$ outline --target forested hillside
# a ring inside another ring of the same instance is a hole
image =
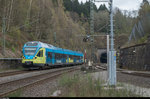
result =
[[[146,37],[150,36],[150,27],[149,29],[150,25],[150,2],[149,4],[148,0],[143,0],[143,1],[140,7],[138,14],[139,14],[137,18],[135,19],[135,23],[138,27],[140,21],[141,25],[142,29],[143,27],[143,34],[145,35],[139,36],[140,33],[136,30],[135,36],[137,37],[134,39],[132,37],[132,42],[130,42],[134,44],[141,43],[146,43],[148,38]]]
[[[140,8],[138,12],[138,16],[134,18],[131,20],[133,24],[134,25],[130,28],[130,32],[129,37],[130,39],[122,46],[125,47],[130,46],[138,44],[145,43],[148,41],[148,36],[150,36],[150,27],[149,29],[150,25],[150,4],[148,0],[143,0],[141,4],[140,3]],[[127,27],[126,31],[128,29]],[[134,15],[134,12],[133,13]]]
[[[132,30],[132,28],[135,22],[135,17],[134,19],[132,15],[130,15],[134,12],[130,11],[122,11],[118,8],[114,8],[114,26],[115,32],[114,30],[115,36],[115,45],[116,49],[120,46],[124,45],[128,40],[128,38]],[[79,3],[78,0],[64,0],[64,2],[65,10],[70,12],[72,16],[72,19],[82,22],[83,25],[86,30],[86,34],[90,34],[90,27],[89,29],[90,21],[90,2],[87,0],[86,3]],[[94,3],[94,28],[95,34],[109,34],[110,32],[110,23],[109,14],[109,10],[103,3],[98,9]],[[95,47],[98,48],[102,48],[106,47],[106,38],[95,37]],[[104,42],[101,42],[102,41]]]
[[[78,0],[0,0],[0,31],[0,35],[1,39],[0,46],[0,57],[21,57],[21,50],[25,42],[32,41],[40,41],[54,45],[59,47],[77,51],[78,50],[84,52],[85,47],[90,53],[90,42],[83,42],[83,37],[79,36],[89,34],[90,34],[90,2],[88,1],[85,3],[79,3]],[[148,0],[143,0],[139,13],[138,17],[133,17],[134,12],[128,11],[122,11],[118,8],[115,8],[114,13],[115,45],[116,49],[123,45],[127,43],[130,34],[134,25],[139,20],[146,16],[149,11],[150,7]],[[109,28],[110,30],[109,21],[109,9],[103,4],[98,9],[94,3],[94,28],[95,34],[110,34]],[[106,38],[96,37],[93,44],[95,49],[102,48],[106,47]],[[3,46],[4,35],[6,42],[6,56],[3,55],[3,50],[4,44]],[[149,34],[149,30],[148,25],[150,22],[146,22],[144,27],[146,33]],[[146,37],[142,38],[142,41],[146,39],[147,35]]]
[[[149,0],[143,0],[141,4],[140,5],[140,9],[137,11],[129,11],[125,10],[123,11],[118,8],[115,8],[114,11],[114,22],[115,44],[115,48],[117,49],[123,46],[129,46],[141,43],[147,42],[147,38],[150,34],[149,26],[150,28],[150,5],[148,1]],[[88,1],[85,3],[80,3],[76,0],[64,0],[64,5],[67,11],[71,11],[69,12],[72,13],[72,18],[81,21],[84,25],[82,26],[87,26],[83,28],[85,28],[86,29],[86,33],[89,34],[90,29],[88,28],[88,30],[86,27],[88,26],[89,27],[90,21],[90,2]],[[103,33],[105,34],[110,33],[109,20],[109,10],[103,3],[98,9],[94,3],[94,12],[95,10],[94,19],[94,26],[95,34],[99,34]],[[103,48],[105,44],[103,43],[99,44],[102,39],[103,42],[102,38],[95,38],[95,41],[100,41],[95,43],[96,48],[97,48],[101,46]],[[132,38],[132,41],[128,43],[130,35],[132,32],[136,24],[137,26],[137,27],[135,30],[135,37],[137,38]],[[137,29],[140,29],[139,25],[138,27],[139,22],[141,22],[141,26],[143,30],[144,34],[144,35],[141,36],[139,32],[142,32]],[[75,16],[74,12],[78,14],[78,17],[75,18]],[[86,25],[85,24],[85,22],[87,22]]]
[[[80,50],[84,48],[81,48],[85,46],[82,45],[82,39],[76,36],[82,33],[84,34],[85,33],[85,29],[76,22],[72,20],[69,13],[65,12],[64,11],[63,0],[0,0],[0,19],[1,17],[0,24],[0,30],[5,29],[6,45],[6,53],[5,57],[21,57],[21,50],[23,46],[24,43],[30,41],[40,41],[51,44],[56,46],[73,50]],[[0,33],[1,39],[0,46],[1,54],[0,52],[0,57],[4,57],[2,53],[3,53],[3,41],[4,33],[3,35],[1,31]]]

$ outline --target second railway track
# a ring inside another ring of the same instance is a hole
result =
[[[16,75],[25,73],[29,73],[31,71],[21,70],[20,71],[16,71],[6,72],[0,73],[0,77],[4,77]]]
[[[132,75],[136,76],[149,77],[150,77],[150,73],[145,73],[147,72],[143,73],[145,72],[133,71],[121,71],[121,73]]]
[[[136,71],[132,71],[123,69],[117,68],[117,71],[121,73],[131,75],[145,77],[150,77],[150,73],[146,72],[142,71],[144,72]],[[95,64],[96,67],[103,70],[107,70],[107,67],[103,65],[97,64]]]
[[[17,80],[12,81],[4,83],[1,83],[0,86],[0,90],[1,88],[0,93],[0,97],[3,97],[9,94],[18,90],[32,85],[38,83],[43,82],[45,80],[49,79],[56,78],[56,77],[68,72],[74,71],[80,69],[79,67],[70,67],[68,68],[62,68],[57,70],[51,71],[47,73],[38,75],[25,78],[24,78]]]

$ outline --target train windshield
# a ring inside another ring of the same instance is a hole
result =
[[[34,55],[36,51],[37,48],[33,47],[35,48],[31,47],[33,48],[29,47],[26,47],[25,50],[25,55]]]
[[[37,46],[38,44],[39,43],[31,42],[30,43],[26,43],[27,46]]]

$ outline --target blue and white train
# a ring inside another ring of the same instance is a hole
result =
[[[38,41],[34,41],[32,42],[27,42],[23,47],[23,52],[22,63],[24,68],[33,69],[38,69],[36,68],[40,69],[48,67],[63,66],[67,66],[78,65],[83,64],[83,57],[84,57],[83,53],[69,50],[56,47],[52,45],[44,43]]]

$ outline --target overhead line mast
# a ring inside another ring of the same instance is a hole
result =
[[[94,35],[94,0],[90,0],[90,35]],[[94,43],[93,45],[94,41],[94,36],[92,36],[91,39],[91,61],[94,61]]]
[[[117,80],[116,75],[116,52],[114,48],[114,32],[113,17],[113,0],[93,0],[96,2],[108,2],[109,3],[110,13],[110,33],[111,45],[110,43],[111,46],[109,54],[108,58],[109,56],[109,79],[108,79],[110,87],[111,86],[116,86],[116,81],[117,83],[116,78]]]

